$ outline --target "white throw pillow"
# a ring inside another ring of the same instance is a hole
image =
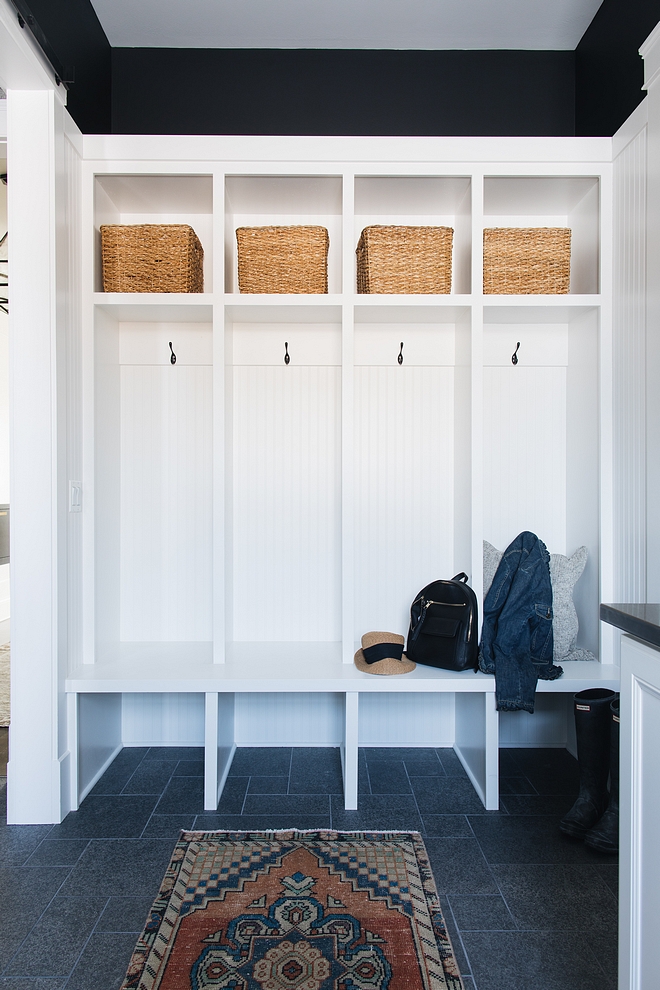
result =
[[[586,650],[576,648],[579,627],[578,618],[573,599],[573,588],[582,574],[586,565],[588,554],[587,548],[582,546],[569,558],[561,554],[550,554],[550,573],[553,596],[553,662],[572,660],[595,660],[595,656]],[[485,541],[483,541],[483,563],[484,601],[504,553]]]

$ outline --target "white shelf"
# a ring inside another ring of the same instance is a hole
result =
[[[94,306],[114,319],[121,322],[211,322],[213,318],[213,295],[205,293],[196,294],[186,293],[110,293],[98,292],[93,295]]]
[[[213,664],[211,643],[124,643],[106,652],[96,663],[77,667],[66,680],[65,691],[78,693],[153,692],[195,693],[206,692],[367,692],[405,693],[448,692],[493,694],[496,678],[479,672],[465,671],[459,673],[418,664],[415,670],[404,675],[382,676],[362,672],[353,664],[342,664],[340,643],[279,643],[228,643],[226,664]],[[618,667],[594,661],[570,661],[562,664],[565,674],[553,681],[538,681],[538,693],[573,693],[595,686],[618,690],[620,671]]]

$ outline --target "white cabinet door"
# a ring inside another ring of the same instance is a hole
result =
[[[660,971],[660,940],[656,929],[660,912],[660,843],[658,839],[658,824],[660,817],[660,652],[626,635],[622,639],[621,664],[621,796],[620,933],[619,990],[656,990]]]

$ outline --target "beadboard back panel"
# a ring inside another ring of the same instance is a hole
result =
[[[537,534],[552,552],[566,553],[566,367],[522,367],[484,367],[484,539],[503,550],[519,532],[529,530]]]
[[[646,282],[647,166],[647,127],[643,127],[614,160],[614,288],[613,339],[614,505],[615,523],[614,547],[615,561],[614,574],[615,602],[646,602],[646,373]]]
[[[184,746],[204,746],[204,726],[205,700],[203,694],[188,693],[144,694],[124,694],[122,700],[122,740],[124,746],[165,746],[169,745]]]
[[[454,459],[454,369],[449,367],[358,366],[355,370],[355,642],[368,630],[386,630],[403,634],[407,632],[410,605],[416,593],[429,581],[453,575]]]
[[[336,641],[341,639],[340,594],[340,491],[340,369],[334,366],[285,366],[236,366],[233,371],[231,479],[233,514],[233,600],[232,615],[234,641]]]
[[[122,365],[121,370],[121,460],[120,639],[128,641],[211,641],[212,570],[211,565],[212,537],[212,372],[209,366],[163,365]]]

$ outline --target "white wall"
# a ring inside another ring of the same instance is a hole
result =
[[[0,310],[0,504],[9,503],[9,370],[8,366],[9,354],[8,316]],[[10,611],[9,564],[0,565],[0,623],[8,619]],[[6,186],[0,182],[0,238],[7,229],[7,205]],[[6,160],[0,158],[0,172],[6,173]],[[0,263],[0,270],[3,274],[7,272],[7,265]],[[0,288],[0,296],[8,296],[8,290]],[[4,258],[6,254],[4,250],[0,250],[0,256]],[[0,643],[3,638],[0,629]]]

